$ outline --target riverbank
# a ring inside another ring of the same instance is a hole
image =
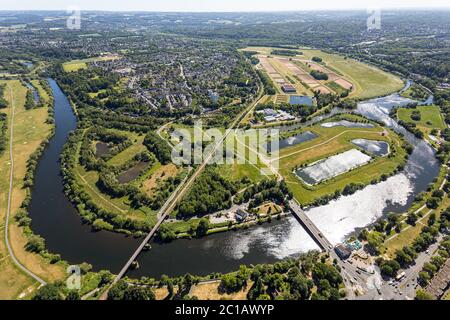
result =
[[[16,214],[20,211],[23,202],[27,197],[29,193],[28,189],[23,187],[25,176],[27,172],[27,162],[31,155],[35,153],[52,133],[52,125],[48,123],[48,104],[43,107],[30,110],[24,110],[26,90],[18,80],[0,81],[7,84],[8,89],[5,93],[5,98],[10,106],[3,111],[8,115],[8,135],[14,130],[13,148],[14,166],[10,222],[8,226],[4,225],[9,189],[10,154],[6,150],[0,158],[0,162],[8,165],[0,167],[0,188],[1,192],[0,203],[0,217],[3,222],[2,229],[9,228],[9,240],[15,256],[25,267],[47,281],[53,281],[63,279],[65,275],[64,265],[56,264],[50,264],[49,260],[38,254],[25,250],[31,233],[29,229],[20,227],[15,219]],[[0,244],[0,258],[2,262],[0,266],[0,299],[26,298],[35,290],[39,284],[19,270],[8,255],[3,240]],[[12,104],[15,108],[14,123],[11,122],[12,110]]]
[[[58,159],[69,132],[76,127],[76,120],[67,99],[54,82],[52,86],[59,112],[56,116],[57,128],[56,133],[38,166],[30,214],[33,220],[33,229],[46,239],[47,246],[51,252],[60,253],[63,259],[75,263],[86,261],[92,264],[95,270],[107,269],[117,273],[140,243],[140,239],[106,231],[92,232],[91,226],[81,224],[78,212],[65,197],[59,172]],[[319,248],[294,218],[286,217],[280,220],[272,219],[272,223],[258,224],[238,232],[223,232],[211,234],[205,238],[181,239],[167,244],[151,242],[151,250],[144,252],[138,257],[139,269],[129,271],[128,276],[134,278],[143,276],[158,277],[164,274],[175,276],[186,273],[205,275],[214,272],[227,272],[237,269],[241,264],[272,263],[284,258]],[[374,218],[390,211],[400,210],[411,203],[402,197],[409,198],[408,194],[401,193],[401,207],[388,205],[386,201],[392,197],[393,192],[386,194],[392,187],[385,187],[400,179],[393,177],[387,181],[367,188],[376,189],[371,202],[359,200],[360,194],[342,197],[332,206],[336,209],[330,209],[326,206],[315,208],[314,215],[321,219],[312,219],[328,238],[328,227],[320,220],[333,221],[333,228],[339,232],[330,238],[340,241],[342,237],[360,227],[368,226]],[[404,185],[417,184],[414,193],[426,188],[429,179],[433,179],[434,166],[422,168],[422,164],[433,162],[434,157],[423,144],[419,143],[408,162],[408,178],[401,178]],[[356,208],[349,210],[341,207],[354,198],[357,203]],[[54,199],[52,208],[45,205],[48,197]],[[326,212],[334,214],[339,221],[335,221],[334,217],[326,216]],[[396,195],[405,188],[394,187]],[[386,122],[384,118],[377,115],[376,121]],[[387,190],[381,194],[377,194],[379,188]],[[342,218],[338,212],[345,212],[347,216]],[[410,174],[410,168],[415,168],[414,174]],[[369,109],[378,110],[377,106]],[[365,188],[362,193],[367,193]]]

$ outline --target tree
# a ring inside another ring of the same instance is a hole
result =
[[[426,286],[428,283],[430,279],[430,276],[428,272],[422,271],[420,271],[418,276],[419,278],[419,282],[422,286]]]
[[[158,230],[156,236],[157,238],[163,242],[169,242],[173,240],[177,237],[174,231],[168,225],[164,224],[162,224]]]
[[[125,291],[123,296],[123,300],[139,301],[142,300],[155,300],[155,296],[153,292],[150,288],[131,285],[129,285],[127,289]]]
[[[110,300],[123,300],[125,291],[127,288],[128,287],[125,281],[121,280],[120,280],[112,286],[108,292],[108,296],[107,299]]]
[[[67,295],[65,300],[80,300],[81,298],[79,292],[80,291],[75,290],[71,290]]]
[[[313,273],[312,275],[315,282],[318,283],[323,279],[326,279],[332,287],[337,288],[339,287],[343,280],[337,269],[334,266],[328,265],[324,263],[317,263],[313,269]]]
[[[383,275],[390,277],[392,277],[396,276],[397,273],[401,266],[400,265],[396,260],[385,260],[387,261],[382,261],[382,263],[380,265],[380,269]]]
[[[413,212],[412,211],[409,215],[408,213],[407,219],[407,223],[414,226],[416,222],[418,219],[417,215]]]
[[[439,204],[441,200],[442,199],[435,197],[430,197],[426,202],[427,208],[432,209],[434,209],[438,208]]]
[[[290,291],[296,300],[306,300],[309,298],[313,284],[312,282],[301,275],[296,275],[290,282]]]
[[[406,246],[406,247],[396,251],[396,255],[395,259],[400,265],[404,267],[408,266],[413,262],[417,255],[410,247]]]
[[[102,270],[99,272],[100,278],[99,284],[98,286],[100,287],[110,283],[111,282],[113,277],[112,273],[108,270]]]
[[[92,270],[92,265],[88,263],[84,262],[82,263],[81,263],[80,267],[82,274],[86,274]]]
[[[28,240],[27,244],[26,245],[26,249],[29,251],[38,253],[44,250],[45,248],[45,240],[41,237],[37,235],[31,235]]]
[[[416,296],[415,299],[418,300],[435,300],[435,298],[431,295],[422,289],[420,289],[416,292]]]
[[[32,300],[62,300],[62,298],[59,292],[59,287],[54,284],[48,284],[38,289],[37,293],[33,296]]]
[[[196,229],[196,233],[197,237],[201,237],[207,234],[207,233],[209,229],[209,220],[205,218],[204,218],[202,219],[201,219]]]
[[[265,287],[261,278],[258,278],[255,282],[251,289],[249,291],[247,295],[247,298],[250,300],[254,300],[258,299],[258,297],[264,294],[265,294]]]
[[[143,143],[147,147],[150,152],[154,153],[156,157],[162,164],[166,164],[170,162],[171,160],[171,149],[166,141],[160,137],[159,137],[157,133],[153,132],[149,132],[145,138]]]

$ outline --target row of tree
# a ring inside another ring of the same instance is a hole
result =
[[[5,108],[8,106],[8,103],[6,99],[4,98],[5,94],[6,84],[0,84],[0,109]]]
[[[436,220],[436,214],[431,215],[428,221],[428,225],[423,227],[419,236],[415,238],[411,245],[404,246],[403,248],[396,251],[395,258],[392,260],[384,260],[383,258],[379,258],[376,262],[380,265],[380,269],[383,274],[390,277],[394,277],[396,275],[400,268],[406,268],[413,264],[419,253],[427,250],[429,246],[435,242],[440,229],[446,229],[450,223],[450,207],[443,211],[439,221]]]
[[[231,293],[240,291],[249,285],[250,279],[253,283],[246,297],[250,300],[306,300],[310,299],[315,300],[338,300],[343,296],[339,290],[343,280],[339,272],[339,267],[327,262],[323,255],[320,259],[318,254],[315,250],[308,253],[301,255],[298,260],[287,260],[276,263],[272,265],[258,265],[252,268],[241,266],[239,271],[227,274],[222,276],[219,290],[224,293]],[[314,285],[318,290],[313,292]]]
[[[8,139],[6,136],[7,130],[7,115],[3,113],[0,113],[0,156],[6,148],[7,143]]]

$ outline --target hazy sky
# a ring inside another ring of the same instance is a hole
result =
[[[83,10],[133,11],[242,11],[287,11],[325,9],[365,9],[369,7],[392,8],[425,7],[450,7],[450,2],[447,0],[313,0],[315,1],[307,0],[12,0],[0,0],[0,10],[65,10],[69,7],[76,6]]]

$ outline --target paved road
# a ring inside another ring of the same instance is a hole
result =
[[[119,273],[114,279],[112,284],[114,284],[122,278],[132,264],[136,259],[150,239],[152,238],[163,222],[174,209],[178,203],[189,189],[200,174],[215,154],[219,148],[221,148],[223,143],[234,128],[238,126],[248,113],[254,109],[260,99],[262,98],[263,94],[262,86],[260,86],[257,97],[233,122],[226,131],[225,135],[217,142],[215,146],[206,156],[203,161],[195,170],[193,174],[181,183],[175,192],[174,191],[160,210],[159,219],[155,225]],[[107,289],[100,299],[106,299],[108,291]]]
[[[357,289],[361,291],[367,289],[367,284],[372,274],[358,269],[347,261],[341,259],[336,253],[332,244],[322,233],[312,221],[308,217],[301,208],[300,204],[295,200],[290,200],[289,205],[293,213],[316,242],[324,251],[329,254],[332,259],[337,261],[337,265],[341,268],[341,272],[347,291],[347,298],[351,299],[355,297],[354,290]]]
[[[45,281],[21,264],[15,255],[10,244],[9,237],[9,224],[11,213],[11,207],[13,188],[14,164],[13,146],[14,142],[14,128],[15,106],[14,99],[13,95],[12,88],[8,86],[10,92],[11,110],[10,133],[9,154],[10,152],[10,169],[9,186],[7,206],[5,226],[4,230],[5,230],[4,234],[6,246],[9,254],[14,263],[18,267],[24,272],[30,276],[43,285],[47,284]]]
[[[293,213],[301,222],[319,246],[326,252],[334,251],[331,243],[322,233],[316,226],[307,216],[301,208],[298,202],[294,199],[289,201],[289,205]]]

